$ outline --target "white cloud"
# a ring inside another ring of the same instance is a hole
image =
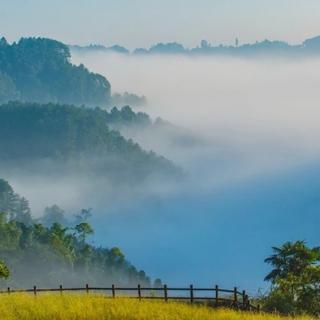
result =
[[[159,141],[136,136],[138,141],[164,154],[178,163],[186,165],[193,175],[203,174],[203,179],[216,181],[220,179],[229,181],[230,175],[234,178],[270,173],[280,170],[287,170],[296,166],[318,160],[320,153],[320,143],[318,139],[320,129],[318,122],[320,111],[320,91],[318,90],[320,61],[311,59],[302,61],[290,60],[246,60],[211,57],[192,58],[181,56],[126,56],[100,53],[73,57],[74,62],[82,62],[92,70],[102,73],[110,80],[115,91],[130,91],[148,96],[149,106],[144,111],[155,117],[160,116],[175,124],[189,129],[204,138],[207,143],[194,149],[165,149]]]

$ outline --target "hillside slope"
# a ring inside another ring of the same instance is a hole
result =
[[[120,133],[109,129],[106,118],[107,113],[99,108],[93,109],[65,105],[25,103],[14,102],[0,106],[0,161],[10,166],[16,166],[20,168],[29,167],[34,163],[41,161],[50,161],[59,165],[60,169],[71,168],[112,177],[117,180],[122,179],[128,180],[143,179],[154,174],[175,174],[180,171],[169,161],[163,157],[157,155],[153,152],[144,151],[139,145],[130,140],[125,139]]]
[[[68,47],[62,43],[57,41],[43,38],[23,38],[17,42],[9,44],[4,37],[0,41],[0,103],[16,100],[31,102],[48,103],[66,103],[80,105],[85,104],[91,106],[101,105],[106,105],[110,99],[111,86],[107,79],[100,75],[89,72],[83,65],[77,66],[73,65],[70,61],[70,52]]]

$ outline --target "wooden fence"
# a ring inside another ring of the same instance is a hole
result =
[[[161,299],[165,301],[173,300],[190,302],[192,304],[198,302],[204,302],[213,307],[225,307],[249,311],[260,311],[260,305],[255,306],[251,304],[250,300],[245,290],[240,292],[236,286],[233,290],[219,288],[218,285],[211,288],[197,288],[192,285],[188,287],[169,287],[165,285],[156,288],[144,287],[140,285],[136,287],[117,287],[113,285],[110,287],[90,287],[87,283],[85,287],[71,288],[64,287],[61,285],[57,288],[47,289],[34,287],[31,289],[12,289],[9,287],[5,290],[1,290],[0,294],[23,293],[32,293],[36,295],[43,292],[58,292],[61,294],[64,292],[83,292],[87,293],[94,292],[102,292],[111,298],[122,297],[135,298],[140,300],[147,299]]]

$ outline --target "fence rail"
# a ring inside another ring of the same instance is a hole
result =
[[[167,301],[172,300],[176,300],[189,302],[192,304],[196,302],[202,302],[206,301],[211,307],[218,307],[222,306],[242,310],[260,312],[260,305],[253,306],[245,290],[240,292],[236,286],[233,290],[227,289],[222,289],[217,285],[211,288],[197,288],[192,285],[188,287],[168,287],[166,284],[161,287],[143,287],[139,285],[136,287],[117,287],[113,285],[110,287],[90,287],[87,283],[85,287],[78,287],[74,288],[59,286],[59,288],[38,288],[35,286],[31,289],[12,289],[9,287],[5,290],[1,290],[0,294],[23,293],[33,293],[34,295],[45,292],[60,292],[61,294],[64,292],[86,292],[87,294],[91,292],[106,292],[111,298],[122,297],[135,298],[140,300],[145,299],[155,299]],[[196,294],[200,292],[207,292],[206,296],[200,296]],[[185,295],[168,294],[173,292],[185,293]],[[128,294],[128,292],[132,292],[136,294]]]

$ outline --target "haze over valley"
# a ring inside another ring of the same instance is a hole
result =
[[[56,205],[63,209],[68,220],[82,208],[91,208],[93,215],[90,219],[96,233],[88,239],[92,245],[108,247],[110,243],[124,250],[128,260],[147,272],[154,279],[160,276],[163,281],[177,285],[188,282],[203,285],[216,281],[227,287],[236,285],[250,289],[253,294],[265,286],[262,280],[266,270],[263,260],[272,245],[296,238],[304,239],[312,244],[318,242],[319,209],[318,180],[320,148],[317,138],[319,131],[318,89],[320,61],[317,56],[304,59],[276,59],[272,57],[249,59],[227,56],[145,55],[132,55],[101,51],[77,52],[58,42],[45,39],[24,39],[12,45],[3,39],[1,49],[3,53],[1,81],[3,87],[10,89],[0,96],[4,104],[0,107],[1,123],[1,177],[9,181],[17,193],[29,200],[33,216],[40,220],[46,207]],[[13,61],[22,53],[27,57],[13,68],[9,60]],[[34,48],[43,54],[36,59],[30,53]],[[20,70],[28,68],[28,81]],[[58,82],[51,83],[52,77],[60,77]],[[69,87],[67,91],[61,86],[60,81]],[[47,55],[52,55],[48,64]],[[32,90],[38,94],[30,96]]]
[[[190,280],[204,284],[210,282],[213,274],[222,284],[231,285],[239,278],[237,285],[255,290],[266,285],[261,280],[265,271],[263,259],[272,244],[299,237],[313,244],[317,241],[319,198],[317,191],[318,186],[319,144],[316,138],[319,133],[317,121],[319,114],[318,108],[319,94],[317,89],[319,60],[315,58],[297,61],[293,60],[261,59],[250,61],[238,58],[220,57],[146,56],[140,57],[109,53],[92,53],[79,56],[74,54],[71,60],[77,64],[82,63],[94,72],[103,74],[110,81],[113,92],[131,92],[147,98],[148,104],[134,109],[149,114],[154,125],[123,126],[118,128],[123,135],[136,141],[146,150],[153,150],[169,159],[184,171],[184,179],[172,183],[152,183],[138,194],[130,187],[121,192],[121,204],[115,205],[115,201],[91,202],[81,196],[95,212],[94,218],[97,228],[95,240],[102,243],[116,243],[127,252],[131,261],[136,261],[153,276],[160,274],[165,281],[178,284]],[[184,264],[183,272],[178,268]],[[27,197],[33,198],[31,191]],[[239,277],[246,273],[247,278]]]

